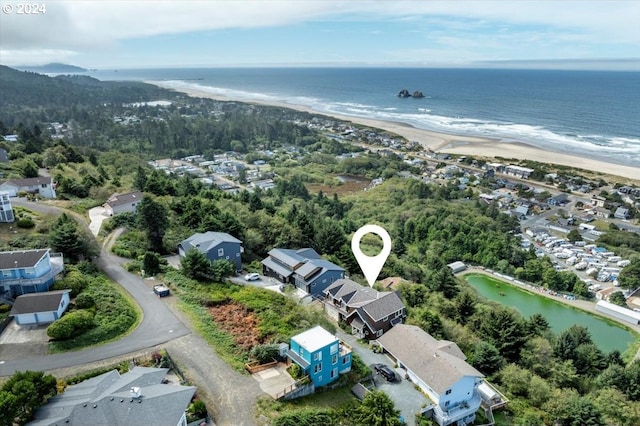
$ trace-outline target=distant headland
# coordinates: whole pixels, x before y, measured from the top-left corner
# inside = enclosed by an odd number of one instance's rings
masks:
[[[72,65],[59,63],[50,63],[45,65],[35,66],[15,66],[12,68],[22,71],[27,71],[41,73],[83,73],[88,71],[87,69]]]
[[[424,94],[420,91],[414,91],[412,95],[407,89],[403,89],[398,93],[398,97],[405,98],[411,97],[416,98],[424,98]]]

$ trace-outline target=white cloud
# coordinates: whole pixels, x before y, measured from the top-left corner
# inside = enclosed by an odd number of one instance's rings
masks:
[[[280,26],[312,21],[381,21],[398,20],[406,23],[408,32],[415,23],[415,30],[429,34],[428,22],[436,23],[440,29],[450,30],[449,38],[462,37],[475,27],[491,33],[483,41],[501,42],[511,36],[521,39],[522,25],[545,28],[539,32],[565,42],[573,37],[585,44],[621,44],[631,46],[640,44],[640,1],[366,1],[265,1],[197,1],[193,0],[119,1],[100,1],[48,1],[46,14],[35,16],[4,14],[0,15],[0,62],[19,64],[21,59],[35,58],[44,51],[59,52],[58,57],[69,57],[72,52],[92,52],[104,48],[114,48],[130,39],[233,28],[259,28]]]

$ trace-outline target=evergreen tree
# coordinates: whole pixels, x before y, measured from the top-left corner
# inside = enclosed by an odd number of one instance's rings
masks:
[[[155,201],[150,197],[145,194],[137,208],[137,218],[140,228],[146,231],[149,242],[149,250],[156,252],[164,252],[163,245],[163,238],[169,225],[166,208],[161,204]]]
[[[213,275],[211,264],[204,254],[195,248],[191,248],[181,259],[181,269],[183,274],[188,277],[200,281],[211,280]]]
[[[78,230],[77,223],[64,212],[57,220],[55,225],[49,235],[49,239],[52,251],[64,253],[65,258],[71,260],[82,260],[87,250],[87,247]]]
[[[355,416],[357,424],[372,426],[400,426],[401,424],[399,417],[400,411],[396,409],[393,402],[384,392],[375,390],[366,394],[361,405],[356,411]]]

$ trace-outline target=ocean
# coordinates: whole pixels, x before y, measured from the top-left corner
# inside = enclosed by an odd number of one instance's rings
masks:
[[[460,135],[488,137],[508,141],[520,141],[543,149],[594,158],[614,163],[640,167],[640,72],[474,69],[347,68],[175,68],[171,69],[110,70],[94,71],[88,74],[101,80],[135,80],[158,81],[175,88],[191,88],[240,100],[275,101],[310,107],[315,111],[407,123],[423,129]],[[397,93],[403,89],[423,92],[424,98],[398,98]]]

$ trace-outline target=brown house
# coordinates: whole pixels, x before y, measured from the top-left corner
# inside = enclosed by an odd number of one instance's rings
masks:
[[[403,322],[407,315],[405,307],[397,292],[380,292],[370,287],[366,287],[348,279],[340,279],[323,290],[325,310],[329,316],[338,321],[343,321],[351,326],[353,335],[359,338],[372,339],[379,337],[395,325]]]

